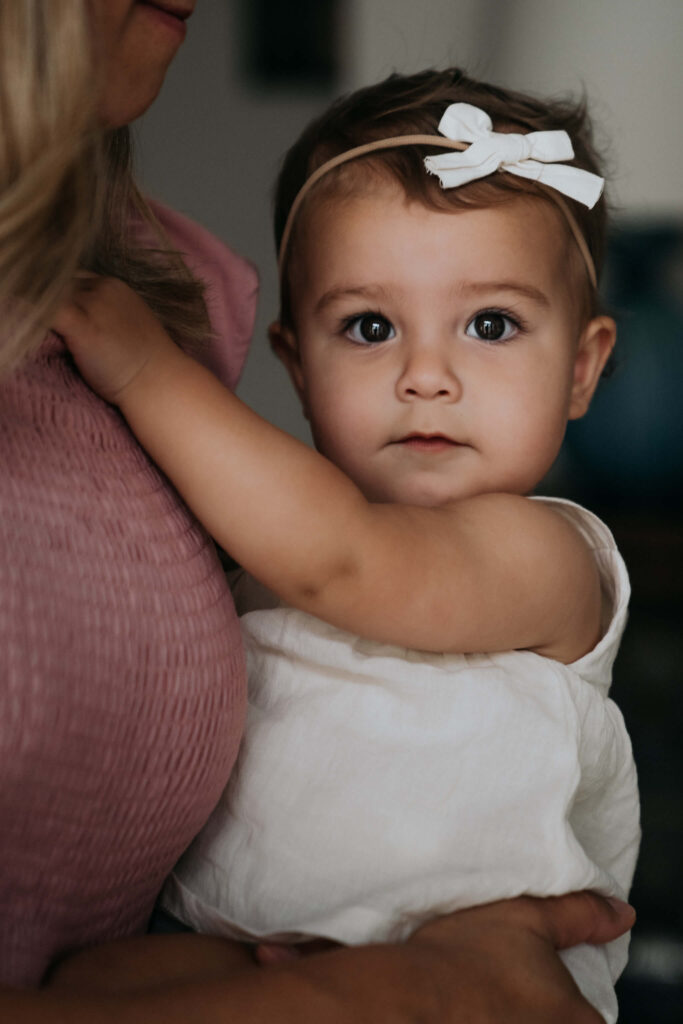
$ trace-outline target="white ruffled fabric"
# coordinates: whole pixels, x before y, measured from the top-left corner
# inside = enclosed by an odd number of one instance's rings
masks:
[[[236,602],[253,607],[241,619],[247,651],[250,693],[248,724],[236,772],[206,827],[177,866],[165,892],[165,907],[199,931],[248,939],[268,937],[294,941],[318,935],[350,944],[402,939],[433,915],[520,894],[554,895],[587,888],[625,898],[631,883],[640,836],[636,775],[629,740],[620,711],[608,697],[612,666],[626,621],[630,589],[626,570],[609,531],[594,515],[566,501],[550,500],[583,534],[594,551],[604,587],[605,635],[592,651],[570,666],[524,651],[474,655],[436,655],[372,643],[339,630],[295,609],[281,606],[255,582],[243,577],[235,592]],[[617,1019],[613,984],[627,961],[628,936],[603,947],[580,946],[561,954],[583,992],[609,1023]]]
[[[489,175],[500,169],[551,187],[590,208],[596,204],[604,188],[605,179],[585,169],[557,162],[566,159],[572,159],[574,155],[571,139],[566,131],[561,130],[520,133],[502,133],[493,131],[491,118],[484,110],[466,103],[454,103],[447,108],[438,125],[439,132],[453,141],[470,143],[469,148],[461,152],[449,151],[425,157],[423,161],[428,172],[437,175],[443,188],[459,187],[472,181]]]

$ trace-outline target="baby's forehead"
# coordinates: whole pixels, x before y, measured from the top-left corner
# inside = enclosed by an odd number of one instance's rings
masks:
[[[386,236],[399,238],[408,247],[412,236],[418,238],[423,230],[423,224],[435,225],[444,247],[451,247],[460,267],[467,267],[468,244],[475,258],[485,252],[493,265],[502,260],[501,251],[518,253],[520,261],[533,265],[537,259],[562,268],[564,275],[575,276],[580,287],[586,274],[565,220],[556,206],[542,195],[525,193],[472,195],[454,204],[440,188],[435,197],[414,197],[397,182],[374,174],[361,179],[358,175],[341,181],[338,188],[333,181],[313,191],[302,206],[288,256],[292,283],[305,288],[313,264],[333,249],[340,249],[352,259],[355,249],[361,258]]]
[[[411,180],[419,182],[419,188],[408,187],[404,177],[388,173],[385,166],[373,166],[373,161],[362,159],[344,164],[320,179],[305,198],[297,214],[282,270],[281,283],[281,315],[284,321],[291,320],[296,307],[310,297],[312,270],[316,269],[323,248],[342,246],[353,251],[346,229],[347,214],[360,204],[367,211],[368,219],[376,218],[378,209],[390,198],[391,218],[400,219],[420,210],[447,216],[450,223],[457,224],[460,213],[475,213],[477,221],[487,228],[499,219],[512,221],[521,255],[532,254],[538,249],[560,277],[554,288],[555,294],[567,297],[572,319],[585,324],[595,313],[595,291],[588,275],[585,262],[567,222],[557,203],[533,182],[502,174],[470,183],[458,189],[442,189],[436,177],[423,173]],[[373,246],[371,237],[358,245]],[[506,184],[507,177],[516,179]]]
[[[510,210],[520,211],[520,224],[527,218],[544,221],[545,229],[557,245],[565,247],[571,236],[565,217],[547,192],[539,190],[535,183],[523,180],[508,182],[514,176],[501,174],[469,183],[457,189],[443,189],[436,177],[423,171],[419,177],[400,177],[391,173],[382,164],[376,165],[372,159],[364,158],[344,164],[325,175],[310,191],[300,208],[295,221],[293,235],[304,235],[303,226],[319,225],[321,210],[324,216],[336,210],[341,214],[346,206],[360,200],[373,204],[391,199],[398,216],[402,207],[406,213],[421,207],[431,212],[447,214],[485,210],[507,218]]]

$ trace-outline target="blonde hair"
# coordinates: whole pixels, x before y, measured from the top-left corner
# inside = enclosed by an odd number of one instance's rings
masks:
[[[78,267],[123,278],[145,298],[176,339],[194,346],[207,338],[209,326],[200,283],[194,279],[170,245],[136,187],[132,176],[130,139],[127,127],[106,132],[97,121],[98,84],[94,67],[89,19],[85,0],[2,0],[0,7],[0,316],[1,320],[0,373],[9,371],[39,346],[57,305],[61,302]],[[144,250],[134,241],[132,221],[136,213],[153,228],[158,245]]]

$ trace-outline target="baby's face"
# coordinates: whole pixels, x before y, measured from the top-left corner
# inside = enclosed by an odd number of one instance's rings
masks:
[[[521,198],[497,207],[444,214],[407,201],[397,188],[388,185],[368,196],[319,203],[309,212],[299,234],[291,279],[295,329],[281,334],[292,347],[284,353],[319,450],[346,472],[370,500],[436,505],[486,492],[528,493],[549,469],[560,447],[568,418],[582,416],[614,338],[607,318],[580,324],[573,254],[560,218],[547,203]],[[597,332],[596,345],[585,342]]]

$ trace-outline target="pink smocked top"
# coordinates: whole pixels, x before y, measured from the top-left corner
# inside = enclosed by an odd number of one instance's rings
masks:
[[[77,375],[61,340],[50,334],[36,358],[0,385],[0,984],[36,985],[52,959],[74,948],[143,931],[164,878],[214,807],[235,760],[245,714],[245,677],[239,631],[232,601],[212,544],[162,474],[148,460],[117,411],[97,398]],[[231,387],[237,382],[251,333],[257,284],[253,269],[200,227],[161,207],[155,211],[192,269],[208,283],[207,300],[216,337],[206,361]]]

